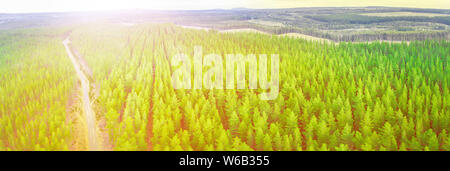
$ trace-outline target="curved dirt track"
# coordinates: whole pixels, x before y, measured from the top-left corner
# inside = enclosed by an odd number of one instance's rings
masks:
[[[82,94],[82,98],[83,110],[85,114],[87,128],[88,134],[88,138],[89,150],[93,151],[102,150],[102,149],[99,144],[97,139],[96,124],[95,115],[93,110],[92,109],[89,95],[90,89],[90,83],[84,72],[81,69],[81,67],[70,47],[71,42],[68,36],[63,42],[64,45],[67,53],[69,57],[72,62],[75,69],[78,77],[81,83]]]

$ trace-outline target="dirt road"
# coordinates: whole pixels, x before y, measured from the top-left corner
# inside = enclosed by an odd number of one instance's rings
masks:
[[[63,42],[64,45],[67,53],[69,57],[72,62],[75,69],[78,77],[81,83],[82,94],[82,98],[83,110],[85,114],[87,128],[88,134],[88,138],[89,150],[93,151],[102,150],[102,149],[99,144],[97,138],[96,125],[96,121],[94,112],[92,109],[89,95],[90,89],[90,84],[88,79],[85,74],[81,69],[81,68],[80,64],[72,51],[70,47],[71,43],[71,42],[68,36]]]

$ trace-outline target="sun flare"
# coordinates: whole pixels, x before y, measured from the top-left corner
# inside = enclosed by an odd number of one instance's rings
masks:
[[[430,0],[426,1],[418,0],[398,0],[394,1],[388,0],[367,0],[363,1],[357,0],[229,0],[225,1],[221,0],[139,0],[41,0],[37,1],[33,0],[16,0],[3,3],[0,7],[0,13],[7,12],[7,13],[38,12],[56,12],[79,11],[93,11],[116,10],[150,9],[153,10],[189,10],[212,9],[227,9],[244,7],[247,8],[284,8],[307,7],[326,7],[334,6],[338,7],[347,6],[379,6],[402,7],[425,8],[433,8],[450,9],[450,1],[446,0]]]

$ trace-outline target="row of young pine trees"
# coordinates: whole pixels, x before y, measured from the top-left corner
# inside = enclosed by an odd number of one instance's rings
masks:
[[[108,123],[115,150],[448,150],[449,137],[447,132],[450,114],[448,110],[448,42],[428,41],[397,44],[380,43],[366,44],[325,44],[284,37],[284,38],[259,34],[239,33],[225,34],[212,31],[203,31],[184,29],[170,25],[148,25],[144,26],[115,28],[98,35],[98,30],[106,28],[84,28],[77,32],[79,38],[77,45],[96,72],[96,81],[101,83],[102,90],[99,100]],[[202,46],[204,54],[214,53],[221,54],[279,54],[281,58],[280,67],[280,93],[277,99],[272,101],[261,101],[257,95],[262,90],[175,90],[172,86],[172,73],[178,68],[170,63],[172,57],[178,53],[186,53],[192,57],[194,46]],[[114,40],[108,39],[113,35],[118,38]]]
[[[100,86],[100,93],[95,102],[95,113],[106,120],[106,127],[113,150],[394,150],[449,150],[449,90],[448,59],[450,47],[447,41],[426,41],[397,44],[382,43],[360,44],[343,43],[333,44],[306,41],[299,39],[251,33],[224,33],[186,29],[171,25],[140,25],[129,27],[113,25],[79,27],[72,32],[71,40],[93,72],[93,80]],[[262,90],[243,89],[221,90],[192,90],[174,89],[172,85],[172,73],[180,67],[171,65],[171,59],[178,53],[185,53],[192,57],[195,46],[202,46],[204,54],[280,54],[280,91],[277,99],[269,101],[260,100],[258,95]],[[23,102],[13,101],[2,93],[0,108],[2,125],[14,125],[10,128],[2,126],[0,130],[0,145],[12,150],[34,150],[32,146],[20,146],[20,131],[34,134],[32,130],[23,131],[30,123],[26,122],[22,127],[16,127],[11,118],[33,119],[43,116],[38,109],[29,114],[17,109],[23,108]],[[67,149],[65,144],[71,141],[70,131],[63,135],[56,134],[54,129],[71,130],[71,125],[63,126],[62,121],[55,120],[56,128],[43,124],[50,133],[46,137],[62,138],[49,141],[62,143],[55,145],[41,144],[43,149]],[[67,86],[54,93],[59,95],[51,98],[65,97],[74,82],[71,70],[57,74],[53,72],[47,76],[55,77],[55,82],[46,84],[59,86],[67,81]],[[44,104],[60,107],[58,116],[64,119],[64,98],[53,101],[38,101],[44,105],[32,105],[39,109],[49,109]],[[26,92],[31,90],[15,86],[2,76],[1,91],[10,92]],[[29,104],[39,103],[28,97]],[[42,86],[42,91],[48,93],[47,87]],[[12,72],[9,79],[17,77]],[[61,69],[55,64],[52,69]],[[9,61],[4,59],[3,53],[0,60]]]
[[[68,59],[60,40],[44,35],[48,32],[55,34],[60,34],[65,31],[62,29],[53,29],[50,31],[43,31],[43,29],[35,29],[23,30],[20,29],[16,30],[2,30],[0,33],[0,151],[9,150],[69,150],[72,139],[72,123],[67,120],[66,115],[72,109],[67,106],[71,92],[72,92],[77,79],[71,63]]]

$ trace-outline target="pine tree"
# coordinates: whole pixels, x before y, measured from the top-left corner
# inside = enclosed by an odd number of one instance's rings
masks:
[[[229,127],[231,131],[232,135],[236,135],[240,132],[237,130],[239,130],[240,122],[236,112],[232,112],[232,113],[229,119]]]
[[[264,137],[264,141],[263,150],[266,151],[273,151],[272,145],[272,141],[269,135],[266,134]]]
[[[383,134],[382,143],[384,147],[388,150],[397,150],[397,143],[395,137],[394,131],[391,125],[387,122],[386,122],[383,128]]]

